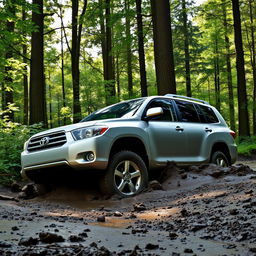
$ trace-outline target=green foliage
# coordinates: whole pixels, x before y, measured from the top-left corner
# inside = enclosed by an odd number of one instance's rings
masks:
[[[0,184],[8,185],[12,183],[12,181],[16,180],[20,178],[20,172],[21,168],[20,163],[20,155],[23,149],[23,145],[26,140],[32,135],[42,130],[42,124],[37,124],[30,126],[21,125],[21,124],[8,121],[8,120],[4,118],[0,120]],[[5,113],[1,112],[3,117]]]
[[[241,138],[241,137],[237,139],[238,150],[238,154],[242,155],[249,156],[256,153],[256,136],[251,136],[253,137],[245,137]]]

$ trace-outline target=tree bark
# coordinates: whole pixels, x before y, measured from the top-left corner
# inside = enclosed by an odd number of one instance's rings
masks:
[[[115,99],[114,99],[116,94],[115,89],[115,74],[113,65],[112,44],[112,30],[110,20],[110,14],[111,16],[110,8],[111,2],[110,0],[106,0],[105,5],[106,3],[105,10],[105,19],[106,23],[105,27],[106,41],[105,46],[106,46],[105,50],[106,64],[105,70],[106,68],[106,77],[104,78],[105,82],[106,100],[106,104],[108,105],[114,103]]]
[[[146,69],[145,58],[144,45],[143,28],[142,15],[141,0],[136,0],[136,8],[137,16],[136,14],[137,23],[137,27],[138,47],[139,58],[140,74],[141,97],[145,97],[148,95],[147,90],[147,82]]]
[[[230,128],[235,131],[236,127],[235,124],[235,120],[234,101],[233,89],[232,74],[231,62],[230,55],[231,57],[230,48],[230,43],[228,35],[228,26],[227,19],[226,4],[224,0],[222,0],[223,21],[224,29],[225,44],[226,54],[226,66],[227,78],[228,88],[229,102],[228,100],[229,106],[229,110],[230,124]]]
[[[186,83],[186,92],[188,97],[191,97],[192,95],[191,85],[190,68],[190,61],[189,42],[189,37],[188,26],[187,9],[185,0],[182,0],[182,7],[183,21],[183,25],[184,43],[185,63],[185,67]]]
[[[25,64],[23,72],[24,72],[23,75],[23,106],[23,124],[27,125],[29,116],[28,113],[29,109],[28,101],[29,103],[28,88],[28,75],[27,58],[26,60],[27,52],[27,45],[24,43],[22,47],[22,53],[24,57],[23,58],[23,63]],[[24,22],[27,18],[26,12],[23,8],[22,13],[22,19]],[[25,33],[23,33],[23,36],[25,36]]]
[[[244,56],[242,36],[241,29],[241,22],[239,4],[239,0],[232,0],[232,4],[234,24],[235,37],[236,57],[237,78],[238,98],[238,106],[239,128],[239,135],[242,136],[250,136],[249,122],[248,107],[246,87],[245,71],[244,64]]]
[[[126,21],[126,42],[127,60],[127,67],[128,85],[128,92],[129,98],[132,98],[133,94],[133,86],[132,67],[132,61],[131,42],[131,30],[130,11],[130,5],[129,0],[125,0],[125,7],[126,17],[125,15]]]
[[[220,78],[219,61],[219,53],[218,44],[218,40],[217,35],[215,39],[214,60],[214,71],[215,89],[215,100],[216,108],[220,111]]]
[[[251,42],[250,49],[251,60],[251,64],[253,73],[253,135],[256,135],[256,59],[255,40],[254,36],[255,32],[255,28],[253,10],[253,5],[252,7],[253,0],[249,0],[249,4],[250,22]]]
[[[44,51],[43,46],[44,40],[43,35],[44,25],[43,4],[43,0],[33,0],[33,4],[37,7],[37,11],[32,12],[32,21],[37,27],[37,31],[32,32],[31,47],[31,51],[30,86],[30,124],[42,122],[45,128],[47,125],[46,105],[45,94],[45,90],[44,67]]]
[[[170,5],[168,0],[151,0],[151,6],[153,22],[154,53],[155,59],[156,76],[158,92],[159,95],[164,95],[168,93],[176,93],[176,88],[175,73],[173,51],[172,36],[170,16]]]

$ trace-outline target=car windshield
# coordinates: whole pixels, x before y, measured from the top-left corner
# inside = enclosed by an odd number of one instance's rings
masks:
[[[117,118],[127,118],[133,116],[138,109],[141,105],[143,103],[144,99],[140,98],[141,99],[132,100],[119,103],[96,111],[80,121],[83,122],[96,120],[99,120]]]

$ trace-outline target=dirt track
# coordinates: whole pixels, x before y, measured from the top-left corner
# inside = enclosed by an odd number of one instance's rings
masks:
[[[58,186],[48,194],[28,200],[10,201],[0,201],[0,255],[256,255],[256,201],[255,197],[256,185],[256,175],[251,169],[243,168],[220,172],[213,168],[199,169],[192,167],[188,173],[173,167],[168,178],[162,185],[163,190],[151,190],[129,199],[121,199],[114,197],[104,201],[97,191],[64,187]],[[0,194],[17,196],[3,188]],[[243,162],[252,168],[256,169],[256,162]]]

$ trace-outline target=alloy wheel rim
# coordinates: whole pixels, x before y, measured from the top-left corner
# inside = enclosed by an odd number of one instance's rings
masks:
[[[138,166],[132,161],[128,160],[124,160],[117,165],[114,172],[114,179],[115,185],[118,191],[123,194],[126,195],[134,195],[140,189],[142,180],[141,173],[141,172]]]
[[[226,163],[225,159],[224,159],[220,157],[221,158],[217,158],[216,160],[216,164],[221,167],[227,167],[227,163]]]

